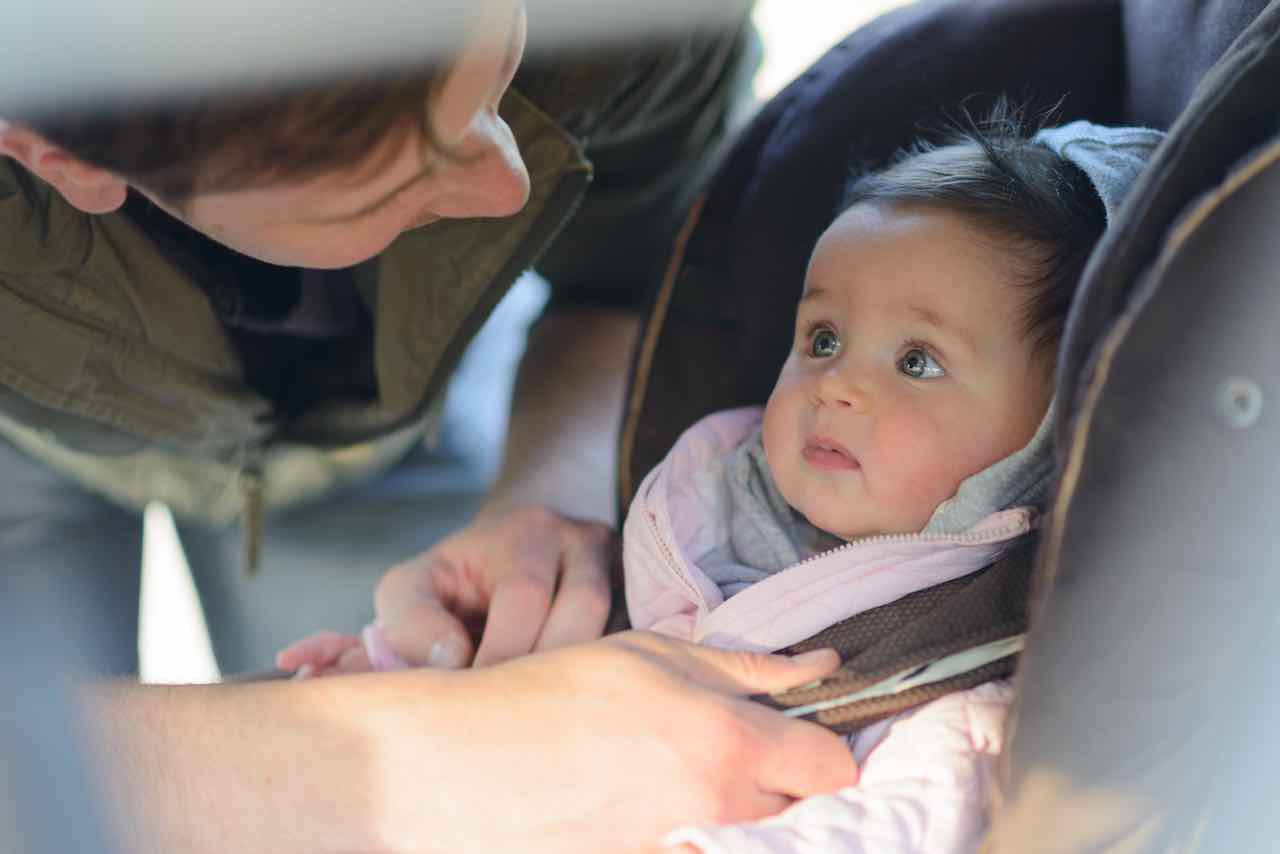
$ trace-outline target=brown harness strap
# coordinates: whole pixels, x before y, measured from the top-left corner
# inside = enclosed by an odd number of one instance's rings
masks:
[[[780,652],[792,654],[830,646],[839,652],[844,665],[820,684],[772,695],[756,696],[755,700],[783,711],[841,698],[952,655],[1023,634],[1027,629],[1029,584],[1037,537],[1033,534],[1020,541],[997,562],[970,575],[908,595],[892,602],[856,615]],[[1013,673],[1018,656],[1011,654],[955,675],[904,690],[858,700],[802,716],[843,734],[874,722],[939,698]],[[621,586],[617,585],[608,633],[629,629]]]
[[[844,662],[840,670],[819,684],[756,699],[780,709],[791,709],[841,698],[952,655],[1023,634],[1027,626],[1027,605],[1036,537],[1029,536],[1004,555],[999,561],[975,573],[907,596],[849,618],[781,652],[793,654],[823,647],[836,648]],[[846,733],[953,692],[1012,674],[1018,656],[1011,654],[948,678],[803,715],[836,731]]]

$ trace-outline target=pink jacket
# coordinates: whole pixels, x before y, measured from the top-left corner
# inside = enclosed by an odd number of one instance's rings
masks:
[[[623,536],[627,604],[633,626],[726,648],[772,651],[800,641],[849,616],[980,569],[992,562],[1011,541],[1032,528],[1035,513],[1027,507],[997,512],[964,533],[949,535],[891,535],[862,539],[814,557],[771,576],[725,601],[716,585],[699,568],[699,559],[729,540],[727,488],[721,465],[760,422],[760,408],[721,412],[705,418],[682,435],[666,459],[642,482],[625,521]],[[959,692],[859,731],[848,740],[862,771],[858,785],[834,794],[806,799],[771,819],[744,825],[689,828],[671,833],[665,843],[689,842],[708,852],[966,851],[976,849],[986,828],[990,768],[1000,749],[1005,712],[1013,692],[1003,680]]]

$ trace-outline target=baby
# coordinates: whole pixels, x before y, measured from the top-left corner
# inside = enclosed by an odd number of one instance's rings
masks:
[[[1153,130],[1104,128],[1079,122],[1024,137],[1006,113],[937,145],[918,143],[883,170],[854,180],[841,212],[813,249],[797,314],[792,348],[766,406],[716,413],[690,428],[642,484],[626,520],[623,538],[628,610],[634,626],[724,647],[770,652],[796,643],[847,617],[979,570],[1034,526],[1053,472],[1048,429],[1056,355],[1071,298],[1089,254],[1161,135]],[[1000,750],[1011,686],[998,680],[951,695],[861,730],[848,739],[862,772],[859,785],[832,795],[810,798],[763,822],[678,830],[664,841],[691,851],[952,851],[976,849],[986,828],[991,763]]]
[[[1161,135],[1155,131],[1074,123],[1026,137],[1006,110],[956,133],[942,144],[920,142],[880,170],[852,182],[843,210],[816,243],[798,307],[793,345],[766,406],[712,414],[689,429],[640,487],[623,527],[627,604],[633,626],[725,647],[769,651],[786,647],[854,614],[981,569],[1036,524],[1052,470],[1047,437],[1056,354],[1072,295],[1085,262]],[[949,851],[974,849],[985,832],[990,764],[1000,748],[1011,687],[999,680],[948,696],[864,729],[848,738],[862,772],[858,785],[834,794],[806,799],[771,819],[746,824],[682,829],[663,841],[690,851]],[[360,654],[375,663],[394,661],[376,629],[366,632]],[[289,658],[325,670],[342,650],[330,637],[323,652]]]

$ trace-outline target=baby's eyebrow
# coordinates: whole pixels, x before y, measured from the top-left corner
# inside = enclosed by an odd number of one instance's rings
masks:
[[[802,296],[799,302],[801,305],[827,295],[827,290],[819,286],[816,286],[807,290]]]
[[[940,315],[931,309],[925,306],[913,304],[908,306],[909,312],[926,324],[939,329],[948,329],[951,325],[946,323]]]
[[[946,337],[953,339],[972,352],[976,351],[975,343],[960,324],[953,323],[929,307],[917,304],[907,305],[908,312],[921,322]]]

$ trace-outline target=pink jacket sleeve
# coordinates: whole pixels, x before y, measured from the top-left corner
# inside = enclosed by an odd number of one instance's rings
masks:
[[[943,697],[922,707],[874,725],[852,737],[851,746],[862,770],[859,784],[836,793],[806,798],[774,817],[747,824],[685,828],[667,835],[663,844],[690,843],[707,854],[820,854],[867,852],[971,852],[977,849],[987,828],[994,763],[1001,746],[1005,716],[1013,694],[1009,682],[997,681]]]

